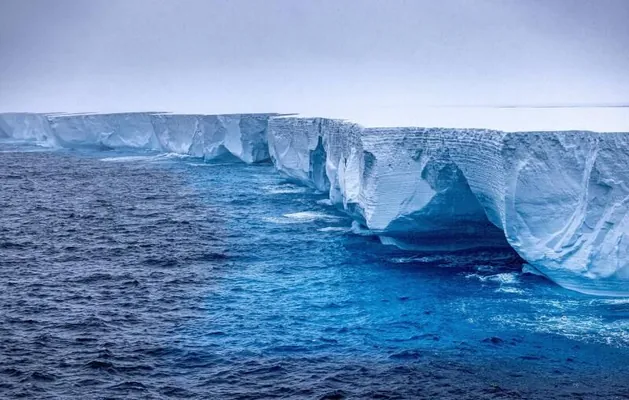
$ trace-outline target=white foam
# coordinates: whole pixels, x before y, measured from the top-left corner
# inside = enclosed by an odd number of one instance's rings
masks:
[[[492,320],[497,322],[504,326],[513,327],[540,332],[560,335],[581,342],[596,342],[619,347],[624,347],[629,346],[629,321],[625,320],[618,320],[611,322],[605,321],[600,317],[596,316],[572,315],[549,315],[541,314],[536,316],[532,319],[526,315],[509,315],[507,316],[501,315],[493,317]]]
[[[331,227],[327,227],[318,229],[318,231],[323,232],[348,232],[349,230],[349,228],[343,227],[335,227],[329,226]]]
[[[197,158],[188,154],[175,153],[171,152],[169,153],[165,153],[158,155],[164,158],[171,159],[180,159]]]
[[[356,221],[352,221],[351,229],[350,229],[352,233],[353,233],[360,236],[372,236],[374,235],[372,231],[366,228],[361,225]]]
[[[466,278],[475,278],[482,282],[495,282],[501,285],[511,285],[520,283],[519,278],[519,273],[501,273],[493,275],[480,275],[475,273],[466,275]]]
[[[108,157],[100,159],[100,161],[109,162],[156,162],[164,160],[175,159],[182,159],[191,158],[191,156],[183,154],[171,153],[162,153],[158,154],[139,156],[136,155],[126,156]]]
[[[304,211],[300,212],[284,214],[282,217],[264,217],[263,220],[267,222],[278,224],[290,224],[309,223],[317,221],[335,221],[339,219],[338,217],[323,213],[311,211]]]
[[[523,294],[524,292],[525,291],[516,287],[502,286],[501,286],[501,287],[495,290],[495,292],[500,293]]]
[[[293,185],[283,185],[279,186],[265,186],[261,188],[267,193],[271,195],[284,194],[299,194],[307,192],[307,188],[297,186]]]
[[[310,222],[318,220],[337,220],[338,217],[330,215],[323,213],[311,211],[304,211],[300,212],[285,214],[284,213],[284,217],[300,221],[306,222]]]
[[[601,300],[599,301],[603,304],[616,305],[622,305],[629,304],[629,298],[617,298],[615,299],[607,299]]]
[[[316,203],[320,205],[327,206],[332,206],[332,203],[330,199],[321,199],[323,200],[318,200]]]
[[[186,164],[195,167],[211,167],[222,166],[231,165],[234,163],[198,163],[190,162]]]
[[[419,259],[416,257],[397,257],[399,258],[394,258],[390,259],[391,262],[399,264],[411,263],[418,262]]]
[[[112,157],[108,157],[100,159],[100,161],[109,162],[134,162],[153,161],[155,160],[157,156],[153,155],[151,156],[126,156]]]

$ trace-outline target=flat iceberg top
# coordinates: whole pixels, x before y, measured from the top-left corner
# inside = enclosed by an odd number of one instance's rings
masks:
[[[322,115],[315,113],[289,113],[263,112],[214,114],[210,113],[193,113],[162,111],[122,112],[79,112],[75,113],[59,112],[38,113],[22,112],[7,112],[0,115],[31,115],[35,114],[51,118],[59,117],[97,115],[107,115],[111,116],[147,114],[154,115],[207,116],[263,116],[282,119],[299,118],[310,119],[321,118],[340,121],[355,121],[367,128],[436,127],[449,127],[449,130],[458,129],[482,129],[518,132],[584,131],[601,132],[629,132],[629,107],[616,107],[419,107],[412,113],[390,108],[367,114],[331,115]]]
[[[176,113],[165,111],[141,111],[139,112],[113,112],[109,113],[91,112],[69,113],[64,112],[48,113],[30,113],[26,112],[14,113],[0,113],[0,115],[13,114],[20,114],[24,115],[31,114],[37,114],[51,118],[64,117],[98,116],[106,116],[110,117],[121,116],[146,115],[167,115],[176,117],[177,116],[197,117],[212,116],[224,116],[228,117],[233,116],[251,116],[272,117],[276,117],[296,115],[297,114],[266,113],[234,113],[230,114],[180,113]]]
[[[384,114],[377,113],[359,118],[349,115],[350,119],[360,121],[365,127],[384,127],[417,126],[489,129],[514,132],[525,131],[568,131],[629,132],[629,107],[550,107],[546,108],[524,107],[496,108],[470,107],[425,107],[417,109],[413,114],[401,113],[394,109],[387,109]]]

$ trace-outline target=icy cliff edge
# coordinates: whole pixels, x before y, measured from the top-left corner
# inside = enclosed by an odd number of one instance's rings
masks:
[[[22,113],[0,114],[0,135],[18,140],[26,140],[53,147],[77,148],[84,147],[124,148],[162,151],[194,155],[208,160],[230,154],[248,163],[263,161],[269,159],[267,140],[268,118],[277,114],[191,115],[152,113],[82,114],[56,114],[50,115]]]
[[[529,263],[561,286],[585,293],[603,295],[629,295],[629,153],[629,133],[598,133],[585,131],[508,133],[499,131],[470,129],[366,128],[347,122],[317,118],[284,118],[269,120],[269,142],[271,158],[279,171],[291,178],[323,191],[328,189],[331,201],[379,236],[383,243],[414,250],[433,251],[510,245]]]
[[[14,113],[0,115],[0,140],[32,141],[52,147],[92,147],[145,149],[186,154],[211,159],[231,155],[249,163],[271,159],[279,172],[288,178],[328,194],[331,202],[378,236],[383,243],[417,251],[448,251],[482,247],[511,246],[531,265],[561,286],[588,294],[629,296],[629,133],[600,133],[585,131],[547,132],[507,132],[477,129],[409,128],[367,128],[339,119],[286,117],[275,114],[191,115],[152,113],[53,115]]]

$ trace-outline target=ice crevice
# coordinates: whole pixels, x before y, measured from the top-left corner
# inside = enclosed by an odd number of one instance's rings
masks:
[[[140,149],[187,154],[209,160],[230,155],[250,164],[271,159],[278,172],[290,180],[328,194],[329,202],[347,213],[361,226],[378,235],[383,243],[414,251],[448,251],[484,247],[511,247],[532,267],[563,287],[589,294],[629,296],[629,133],[602,133],[587,131],[512,132],[482,129],[413,128],[367,128],[349,121],[325,118],[304,118],[274,114],[186,115],[159,113],[85,114],[48,114],[13,113],[0,115],[0,140],[31,141],[49,147],[94,147]]]

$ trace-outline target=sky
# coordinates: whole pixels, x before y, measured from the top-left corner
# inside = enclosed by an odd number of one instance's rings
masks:
[[[629,0],[190,0],[0,0],[0,111],[75,112],[168,111],[190,113],[288,112],[350,119],[370,125],[394,125],[420,120],[454,124],[477,123],[474,118],[485,113],[491,120],[495,106],[592,105],[629,104]],[[621,121],[629,124],[627,108],[613,111]],[[584,109],[575,111],[586,123],[590,119]],[[500,113],[514,115],[520,111],[507,110]]]

